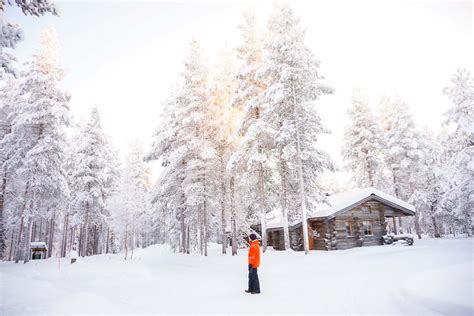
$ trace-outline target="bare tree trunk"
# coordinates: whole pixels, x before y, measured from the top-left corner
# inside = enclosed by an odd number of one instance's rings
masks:
[[[305,254],[309,254],[309,248],[308,241],[309,243],[308,234],[307,215],[306,196],[304,178],[302,161],[301,156],[302,155],[301,150],[301,143],[300,130],[298,126],[296,126],[296,141],[298,173],[298,177],[300,196],[302,219],[303,239],[303,243]],[[296,105],[297,105],[295,92],[294,85],[292,85],[293,107],[293,111],[296,112]]]
[[[70,230],[70,237],[69,246],[67,250],[66,250],[68,254],[68,251],[72,250],[73,247],[76,242],[76,227],[71,227]],[[76,246],[77,248],[77,243]]]
[[[200,254],[203,255],[204,253],[204,231],[203,214],[202,209],[199,205],[198,207],[198,233],[197,233],[199,240],[199,246]]]
[[[267,244],[266,220],[266,210],[265,189],[263,167],[262,163],[259,163],[258,180],[259,199],[260,203],[260,212],[261,212],[260,216],[261,226],[262,248],[262,252],[264,253],[266,252]]]
[[[415,214],[415,230],[419,240],[420,239],[422,238],[421,234],[421,230],[419,222],[419,214],[417,211]]]
[[[203,217],[204,223],[204,228],[203,232],[204,242],[204,255],[207,256],[208,254],[208,228],[207,209],[207,203],[205,199],[205,206],[204,219]]]
[[[133,228],[132,233],[132,240],[131,251],[130,260],[134,259],[133,258],[133,256],[135,245],[135,232]]]
[[[124,260],[127,260],[128,252],[128,232],[126,228],[125,237],[124,243],[125,249],[125,255]]]
[[[33,221],[32,228],[32,230],[30,242],[31,242],[35,241],[36,229],[36,221]]]
[[[83,237],[84,241],[82,243],[83,250],[82,252],[82,256],[88,256],[89,254],[87,248],[88,248],[89,222],[89,203],[86,203],[86,217],[84,225],[83,233]]]
[[[4,221],[4,204],[6,191],[7,177],[6,173],[2,171],[2,183],[0,191],[0,260],[3,259],[6,246],[6,237]]]
[[[25,265],[30,260],[31,254],[30,248],[30,244],[29,240],[31,239],[32,226],[32,222],[31,218],[28,218],[28,220],[27,229],[25,230],[24,241],[24,247],[23,251],[24,261]]]
[[[431,218],[434,230],[434,236],[435,238],[439,238],[441,237],[439,232],[439,228],[435,217],[432,213],[431,216]]]
[[[98,254],[99,252],[99,246],[98,248],[99,240],[99,226],[94,225],[93,232],[94,232],[93,245],[92,251],[94,255]]]
[[[79,230],[79,255],[82,257],[84,257],[84,226],[85,225],[81,224]]]
[[[280,175],[282,191],[281,194],[281,199],[282,213],[283,223],[284,245],[284,250],[288,250],[290,247],[289,232],[288,221],[287,198],[287,183],[286,174],[287,170],[285,161],[283,159],[282,153],[281,149],[279,154],[280,164]]]
[[[38,241],[42,241],[42,235],[43,225],[43,221],[44,220],[40,219],[39,224],[39,230],[38,237]]]
[[[267,244],[266,220],[266,205],[265,184],[263,164],[260,162],[258,165],[258,196],[260,211],[261,212],[260,216],[261,226],[262,248],[262,252],[264,253],[266,252]],[[257,119],[260,117],[260,110],[257,106],[255,114]],[[262,154],[263,151],[261,147],[258,148],[258,154]]]
[[[16,246],[16,250],[15,263],[19,263],[20,259],[21,261],[23,245],[22,242],[22,238],[24,227],[24,215],[21,215],[20,219],[20,223],[19,225],[17,242]]]
[[[221,199],[220,203],[221,209],[221,230],[222,250],[222,254],[226,254],[227,245],[226,226],[226,221],[225,202],[226,196],[225,171],[224,169],[225,167],[222,162],[221,171]]]
[[[108,228],[107,231],[107,235],[106,239],[107,237],[106,244],[106,254],[110,253],[109,252],[109,248],[110,232],[110,228]]]
[[[190,229],[189,225],[187,225],[186,230],[186,253],[189,254],[190,252]]]
[[[305,254],[309,254],[309,247],[308,243],[309,241],[307,219],[306,197],[305,190],[304,178],[302,165],[301,154],[300,143],[299,128],[297,128],[297,152],[298,168],[298,172],[300,196],[302,219],[303,239],[303,243]]]
[[[54,213],[51,219],[50,232],[48,248],[48,257],[49,259],[52,255],[54,245],[54,241],[55,223],[55,215]]]
[[[65,216],[63,228],[63,233],[61,247],[61,257],[66,257],[67,240],[68,232],[68,214],[65,214]]]
[[[227,236],[225,230],[226,226],[225,215],[225,204],[226,190],[225,185],[224,178],[222,178],[221,183],[222,196],[221,197],[221,231],[222,249],[222,253],[225,254],[227,253]]]
[[[13,260],[13,256],[15,245],[14,241],[15,237],[15,231],[16,230],[12,229],[10,245],[8,260],[8,261],[12,261]]]
[[[181,230],[181,238],[180,247],[179,251],[182,253],[186,253],[186,229],[184,215],[184,210],[181,210],[181,224],[180,222]]]
[[[234,197],[235,199],[234,184],[234,177],[232,176],[230,180],[230,202],[231,216],[232,236],[232,256],[237,255],[237,238],[236,219],[236,215],[235,202]]]
[[[26,208],[28,197],[29,186],[29,182],[27,182],[25,190],[24,199],[25,199],[22,208],[20,216],[20,222],[19,226],[17,243],[16,248],[16,254],[15,263],[20,263],[18,262],[22,259],[23,243],[23,237],[22,239],[24,228],[24,221]]]

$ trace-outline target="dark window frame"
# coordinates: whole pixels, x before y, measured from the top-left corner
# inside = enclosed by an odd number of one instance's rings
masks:
[[[364,221],[362,222],[363,226],[363,230],[364,236],[374,236],[373,231],[373,225],[372,221]]]

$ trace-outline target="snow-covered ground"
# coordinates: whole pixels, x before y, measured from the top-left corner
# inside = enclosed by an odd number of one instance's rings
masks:
[[[38,313],[46,314],[87,313],[113,314],[126,313],[243,313],[333,312],[346,313],[386,313],[466,315],[474,315],[473,273],[474,239],[426,239],[416,242],[412,247],[400,245],[367,247],[333,252],[314,251],[307,256],[300,252],[285,252],[269,251],[262,256],[260,274],[262,294],[256,295],[246,294],[247,270],[245,249],[236,257],[220,255],[218,247],[214,246],[209,257],[171,253],[167,247],[158,245],[136,251],[133,260],[124,261],[121,255],[103,255],[80,259],[71,266],[65,258],[59,263],[57,258],[32,262],[25,265],[6,262],[0,263],[0,315],[22,314],[27,315]]]

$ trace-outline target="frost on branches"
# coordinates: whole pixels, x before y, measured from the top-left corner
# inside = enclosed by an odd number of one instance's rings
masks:
[[[103,252],[103,248],[108,248],[109,241],[108,234],[110,213],[105,204],[115,188],[117,163],[109,141],[102,130],[99,110],[95,106],[91,112],[89,122],[80,130],[77,140],[74,156],[74,167],[72,174],[73,182],[71,188],[72,225],[75,229],[73,235],[78,234],[77,239],[78,243],[77,248],[80,256],[86,256]]]
[[[21,9],[25,15],[40,16],[48,13],[57,14],[56,8],[51,0],[0,0],[0,67],[7,73],[16,73],[12,62],[16,60],[13,55],[7,52],[5,49],[14,49],[19,41],[23,40],[24,36],[20,26],[17,24],[5,21],[4,16],[5,10],[7,9],[7,5],[16,5],[21,8]]]
[[[329,132],[323,125],[315,101],[319,99],[321,95],[332,93],[332,88],[325,84],[319,70],[319,63],[304,42],[305,35],[291,9],[286,5],[275,5],[274,10],[269,18],[268,27],[268,34],[265,43],[266,54],[265,63],[259,74],[266,86],[261,100],[267,104],[265,111],[262,116],[264,122],[274,127],[274,146],[278,164],[281,183],[283,218],[287,219],[288,208],[293,211],[300,210],[303,227],[305,252],[308,253],[306,221],[306,213],[313,210],[318,203],[325,200],[324,194],[317,185],[317,180],[320,174],[326,169],[332,169],[332,162],[328,155],[318,147],[319,134]],[[288,189],[291,186],[297,188],[296,192]]]
[[[358,187],[362,188],[367,187],[373,187],[382,190],[387,190],[387,179],[384,173],[385,169],[382,152],[384,145],[382,137],[382,132],[368,104],[368,99],[359,91],[355,91],[352,100],[352,105],[348,111],[348,115],[351,120],[351,124],[345,128],[344,135],[344,142],[342,151],[342,155],[346,163],[346,169],[353,173],[352,181],[356,183]]]
[[[110,199],[108,203],[111,213],[112,221],[111,225],[117,241],[118,248],[125,250],[124,258],[127,259],[130,251],[130,259],[132,259],[134,248],[148,246],[153,239],[151,235],[153,232],[152,220],[150,212],[148,193],[150,189],[150,170],[145,164],[144,160],[143,147],[140,142],[136,141],[130,144],[124,167],[119,178],[117,189]]]
[[[17,87],[10,133],[4,136],[1,148],[5,159],[3,167],[6,173],[14,172],[14,177],[23,181],[23,200],[20,209],[16,247],[16,261],[23,259],[27,261],[29,257],[24,253],[29,253],[29,242],[36,231],[36,225],[44,221],[54,223],[55,219],[68,197],[68,190],[63,163],[65,156],[66,141],[65,128],[69,123],[69,95],[57,88],[57,83],[61,80],[63,75],[56,58],[56,37],[54,29],[48,29],[42,36],[42,51],[34,57],[34,61],[30,63],[27,71],[23,73],[14,86]]]
[[[262,66],[263,51],[258,30],[256,17],[250,13],[245,14],[245,24],[241,26],[243,43],[238,49],[238,56],[242,64],[237,73],[237,90],[234,100],[234,107],[242,111],[242,117],[239,128],[240,141],[229,162],[229,167],[239,173],[238,182],[241,191],[247,198],[243,200],[248,208],[247,217],[251,220],[260,219],[262,231],[266,231],[265,220],[265,214],[271,210],[273,202],[276,198],[276,186],[274,172],[271,166],[271,150],[274,139],[274,128],[264,118],[265,104],[260,100],[266,86],[257,76],[257,72]],[[267,247],[266,234],[262,234],[263,252]]]
[[[466,70],[459,69],[454,75],[451,81],[451,86],[444,89],[444,93],[448,95],[453,105],[451,109],[445,113],[445,124],[453,130],[449,134],[449,141],[446,143],[444,156],[446,165],[445,172],[445,176],[448,180],[444,203],[449,206],[449,210],[447,214],[455,218],[469,235],[472,235],[473,229],[472,217],[474,210],[474,102],[474,84],[469,72]]]
[[[173,238],[173,246],[185,253],[198,249],[206,256],[209,233],[210,213],[209,196],[211,166],[216,158],[215,148],[210,140],[211,132],[209,125],[209,107],[210,101],[208,83],[208,73],[204,63],[204,58],[198,43],[194,40],[190,45],[190,51],[184,63],[184,70],[181,83],[175,94],[166,106],[163,123],[166,127],[157,131],[152,150],[148,158],[150,160],[162,158],[165,168],[160,179],[153,199],[156,207],[171,215],[169,230],[175,237],[179,235],[179,239]]]

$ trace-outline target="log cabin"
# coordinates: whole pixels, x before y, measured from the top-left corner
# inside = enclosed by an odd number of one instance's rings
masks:
[[[327,196],[327,203],[320,204],[313,213],[308,214],[308,242],[310,250],[328,250],[347,249],[355,247],[378,245],[383,245],[383,236],[387,234],[389,221],[392,230],[395,234],[399,232],[403,217],[415,215],[415,207],[397,198],[373,188],[366,188],[348,191]],[[277,250],[284,250],[283,227],[281,217],[275,216],[267,221],[267,244]],[[297,222],[289,227],[290,239],[290,245],[292,249],[299,251],[303,250],[303,243],[302,222]]]

